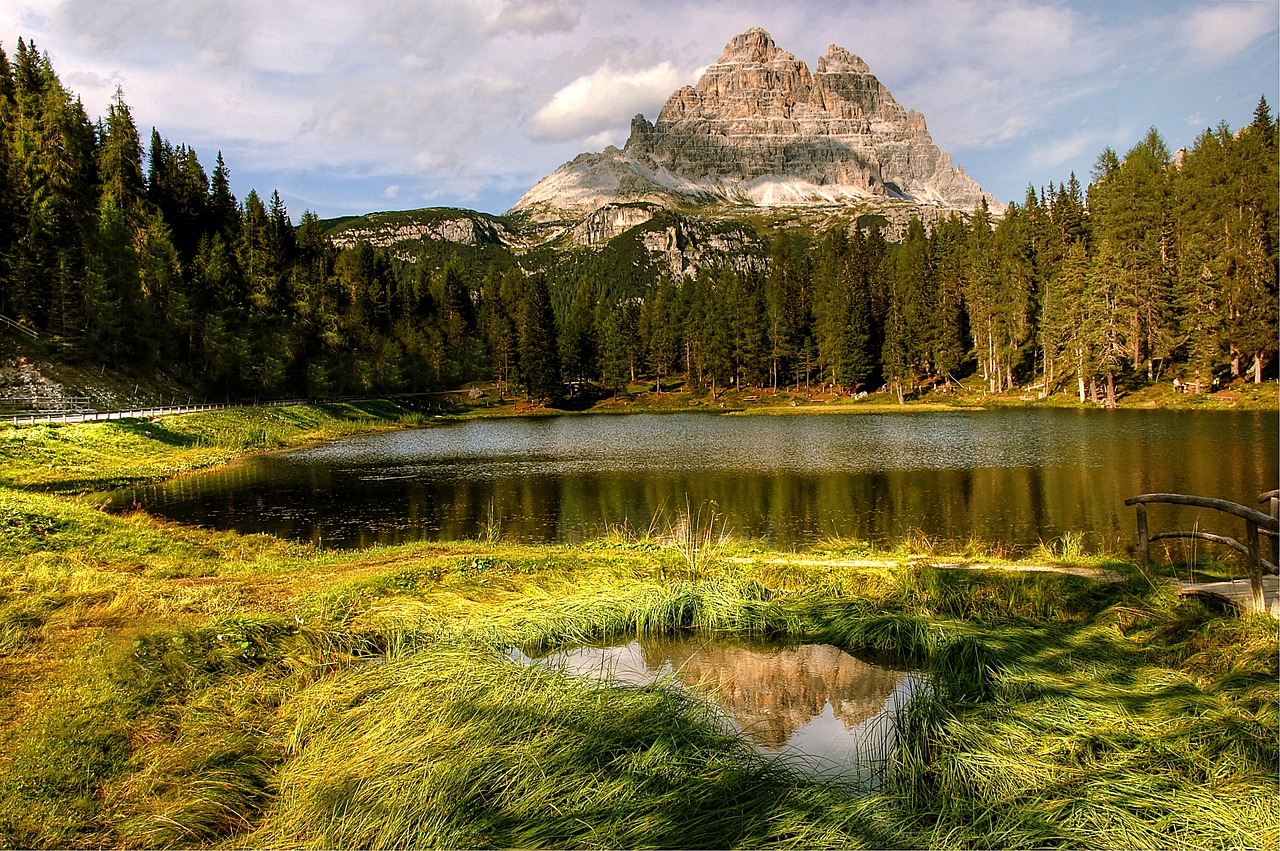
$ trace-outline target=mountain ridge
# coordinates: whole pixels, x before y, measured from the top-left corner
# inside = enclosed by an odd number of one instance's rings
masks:
[[[858,205],[915,205],[969,213],[983,201],[996,214],[1004,208],[933,143],[921,113],[903,108],[857,56],[832,43],[812,74],[806,63],[778,47],[765,29],[753,28],[730,39],[718,61],[707,68],[696,84],[673,92],[653,123],[640,114],[634,117],[626,146],[581,154],[537,183],[508,211],[544,221],[580,217],[609,203],[641,201],[667,206],[798,207]]]

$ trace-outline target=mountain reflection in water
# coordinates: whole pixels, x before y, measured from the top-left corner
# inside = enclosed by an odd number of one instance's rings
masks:
[[[873,784],[880,778],[889,753],[896,742],[895,716],[906,707],[922,681],[918,674],[869,664],[830,645],[806,645],[790,647],[746,647],[687,640],[645,639],[614,647],[585,647],[559,652],[535,660],[514,649],[509,652],[513,659],[614,685],[641,686],[662,680],[676,683],[713,701],[733,729],[743,734],[764,756],[785,759],[806,774]]]

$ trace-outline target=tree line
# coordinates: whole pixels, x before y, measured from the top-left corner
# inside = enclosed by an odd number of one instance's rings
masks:
[[[315,213],[305,212],[295,227],[278,194],[235,199],[221,153],[209,173],[194,150],[152,132],[146,149],[120,92],[96,122],[58,78],[46,55],[20,38],[12,60],[0,49],[0,314],[38,332],[50,356],[148,373],[163,370],[208,394],[281,396],[424,391],[495,379],[538,399],[621,389],[636,381],[715,394],[726,388],[836,387],[848,393],[885,388],[899,397],[977,374],[992,393],[1029,385],[1111,404],[1124,389],[1173,377],[1196,387],[1247,375],[1260,382],[1277,351],[1277,126],[1264,99],[1240,133],[1221,123],[1175,156],[1154,128],[1126,154],[1103,150],[1086,189],[1075,178],[1035,191],[996,218],[985,208],[924,224],[915,218],[894,244],[876,227],[838,227],[821,234],[780,231],[759,234],[765,253],[751,262],[726,262],[675,279],[624,236],[602,250],[512,252],[428,242],[414,263],[363,242],[338,251]]]

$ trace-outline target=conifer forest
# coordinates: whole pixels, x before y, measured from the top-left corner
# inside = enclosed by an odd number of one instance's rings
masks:
[[[278,195],[233,197],[228,163],[152,132],[145,143],[120,92],[102,118],[92,119],[35,45],[20,40],[12,57],[0,52],[0,315],[36,334],[48,358],[146,373],[162,370],[209,397],[321,397],[361,393],[411,393],[497,380],[535,399],[557,400],[591,387],[605,393],[637,381],[709,391],[825,385],[850,393],[883,389],[899,398],[974,375],[993,393],[1023,386],[1112,404],[1119,389],[1174,379],[1200,386],[1275,373],[1277,345],[1277,122],[1264,99],[1249,126],[1205,128],[1189,150],[1172,152],[1154,127],[1126,152],[1102,150],[1086,186],[1073,175],[1028,193],[999,217],[984,208],[924,224],[915,218],[894,243],[874,224],[814,232],[758,225],[760,252],[675,278],[624,236],[600,248],[512,250],[427,241],[415,263],[363,242],[339,251],[328,236],[332,225],[305,211],[296,225]]]

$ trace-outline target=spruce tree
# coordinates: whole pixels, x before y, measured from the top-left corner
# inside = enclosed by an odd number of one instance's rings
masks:
[[[599,373],[600,362],[597,345],[602,336],[596,320],[596,309],[597,296],[594,281],[588,275],[583,275],[577,285],[560,333],[560,361],[565,381],[582,382]]]
[[[557,354],[558,350],[554,317],[545,277],[539,273],[526,280],[520,304],[518,327],[519,375],[522,384],[530,398],[542,401],[549,401],[559,398],[562,387]]]

